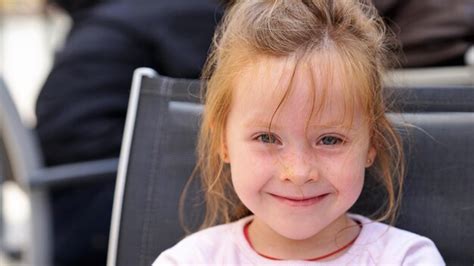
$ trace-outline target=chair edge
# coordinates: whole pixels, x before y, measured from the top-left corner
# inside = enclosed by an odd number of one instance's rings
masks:
[[[121,213],[122,213],[123,197],[125,189],[127,171],[135,123],[136,115],[138,108],[139,97],[142,81],[144,77],[149,77],[151,78],[159,76],[157,72],[150,68],[139,68],[134,71],[127,113],[118,166],[117,176],[114,195],[112,214],[107,257],[107,266],[115,266],[117,262],[117,254],[119,237]]]

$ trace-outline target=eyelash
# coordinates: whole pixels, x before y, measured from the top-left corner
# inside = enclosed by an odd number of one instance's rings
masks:
[[[327,146],[330,146],[344,144],[346,141],[343,139],[337,136],[330,135],[327,135],[320,138],[320,140],[316,143],[319,144]],[[324,140],[331,139],[337,143],[328,144],[324,144]]]
[[[319,145],[330,146],[344,144],[346,141],[340,137],[331,135],[327,135],[322,137],[321,137],[317,143]],[[278,138],[278,137],[271,133],[263,133],[258,135],[255,139],[262,143],[269,144],[281,144],[281,142]],[[332,143],[323,143],[328,140]]]
[[[261,133],[263,134],[259,134],[255,139],[259,141],[260,142],[267,144],[281,144],[281,143],[277,137],[274,134],[270,133]],[[265,140],[263,139],[264,137],[265,139]]]

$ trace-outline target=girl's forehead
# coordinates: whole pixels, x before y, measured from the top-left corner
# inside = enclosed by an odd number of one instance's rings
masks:
[[[358,108],[356,101],[352,95],[354,89],[348,84],[356,82],[349,75],[337,57],[331,57],[316,53],[304,58],[298,58],[294,56],[280,57],[263,56],[257,57],[243,69],[234,84],[232,106],[238,105],[240,110],[244,110],[253,116],[269,116],[278,115],[291,106],[293,113],[305,114],[309,120],[318,119],[326,121],[325,114],[330,114],[331,118],[337,117],[340,123],[345,123],[347,119],[352,120],[354,116],[354,108]]]
[[[273,98],[279,96],[285,88],[288,88],[291,80],[291,74],[294,70],[296,64],[288,57],[283,58],[271,57],[262,57],[254,60],[244,68],[242,74],[237,80],[236,93],[254,94],[260,96],[266,95],[267,96],[275,96]]]
[[[303,58],[299,58],[295,56],[278,57],[274,56],[257,56],[244,66],[240,74],[234,83],[236,93],[273,95],[285,94],[288,88],[296,88],[300,91],[302,88],[311,89],[317,93],[322,91],[335,92],[342,90],[347,83],[349,78],[346,72],[346,68],[338,57],[331,57],[322,52],[320,53],[313,53]],[[328,50],[327,53],[333,53]]]

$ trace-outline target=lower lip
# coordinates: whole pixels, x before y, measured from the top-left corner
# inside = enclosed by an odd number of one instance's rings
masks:
[[[324,194],[320,196],[308,198],[307,199],[297,200],[279,196],[278,195],[270,194],[272,197],[285,204],[294,207],[305,207],[314,205],[322,201],[328,194]]]

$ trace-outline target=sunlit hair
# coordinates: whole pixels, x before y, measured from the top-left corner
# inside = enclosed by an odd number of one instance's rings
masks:
[[[374,164],[369,169],[383,186],[387,196],[385,208],[377,213],[373,219],[394,221],[403,179],[403,155],[401,141],[385,114],[386,108],[383,92],[382,75],[392,60],[385,26],[373,6],[365,1],[348,0],[323,1],[319,0],[243,0],[236,2],[228,11],[215,35],[212,49],[203,73],[203,98],[205,105],[197,149],[198,159],[195,176],[200,176],[205,196],[206,212],[202,228],[217,224],[230,222],[250,214],[249,210],[241,203],[233,189],[230,174],[230,169],[221,158],[227,118],[230,111],[235,82],[244,68],[261,56],[278,57],[295,57],[301,61],[314,55],[327,55],[322,68],[342,68],[338,73],[344,73],[345,105],[350,106],[356,103],[362,108],[371,131],[371,144],[376,148],[377,154]],[[314,109],[318,109],[319,104],[324,104],[324,100],[320,103],[315,103]],[[324,90],[330,90],[330,84],[326,84]],[[338,62],[337,66],[333,66],[333,61]],[[332,82],[330,77],[326,83]]]

